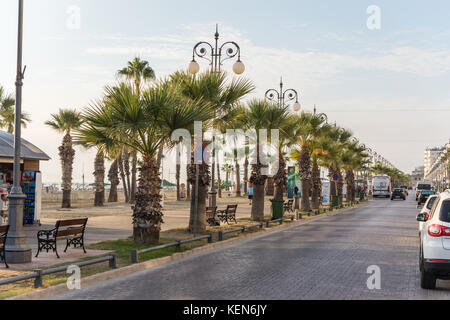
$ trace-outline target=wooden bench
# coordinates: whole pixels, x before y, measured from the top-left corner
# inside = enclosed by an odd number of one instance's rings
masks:
[[[283,204],[284,212],[289,211],[289,212],[293,212],[293,200],[291,200],[293,199],[289,200]]]
[[[217,206],[215,207],[206,207],[206,219],[207,223],[211,226],[215,226],[220,225],[220,221],[217,220],[216,216]]]
[[[224,210],[217,210],[217,217],[218,217],[220,221],[227,222],[225,223],[229,224],[229,221],[234,220],[235,223],[237,223],[236,218],[236,214],[237,204],[233,204],[235,205],[227,205],[227,208]]]
[[[45,249],[47,253],[49,250],[53,250],[56,254],[57,258],[60,258],[57,251],[57,240],[66,240],[66,246],[64,252],[66,252],[67,248],[71,245],[75,247],[78,245],[83,248],[84,253],[86,253],[84,245],[84,233],[88,218],[83,218],[81,219],[58,220],[54,228],[50,230],[42,230],[38,231],[37,235],[38,243],[38,251],[35,257],[38,257],[39,253]]]
[[[9,267],[6,261],[6,254],[5,252],[6,240],[9,228],[9,225],[4,225],[0,226],[0,257],[3,261],[5,264],[6,268],[10,268]]]

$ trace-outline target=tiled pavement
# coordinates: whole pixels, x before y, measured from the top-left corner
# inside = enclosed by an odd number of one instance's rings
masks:
[[[415,219],[417,212],[413,196],[406,201],[393,201],[382,199],[371,201],[369,205],[343,214],[331,216],[302,225],[296,226],[200,255],[173,262],[166,265],[88,287],[53,298],[57,299],[326,299],[450,299],[450,281],[438,281],[436,290],[422,290],[419,284],[417,223]],[[366,283],[368,278],[367,267],[375,264],[381,268],[381,289],[368,290]]]

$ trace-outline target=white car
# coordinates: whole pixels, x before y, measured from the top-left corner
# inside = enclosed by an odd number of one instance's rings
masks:
[[[436,285],[436,279],[443,279],[450,280],[450,193],[442,192],[434,202],[427,219],[426,215],[421,213],[417,217],[417,221],[424,222],[421,234],[419,264],[419,268],[421,272],[421,287],[425,289],[434,289]]]
[[[438,197],[438,195],[430,195],[422,208],[420,212],[421,214],[425,214],[426,219],[428,219],[430,211],[435,201]],[[424,224],[424,222],[423,221],[419,221],[419,236]]]

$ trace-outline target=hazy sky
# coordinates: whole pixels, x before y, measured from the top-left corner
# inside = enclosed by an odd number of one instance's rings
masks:
[[[400,169],[408,172],[423,162],[424,147],[443,145],[449,139],[450,93],[447,86],[450,81],[450,3],[446,1],[366,1],[362,0],[346,1],[232,1],[69,0],[25,0],[24,35],[24,62],[27,66],[23,92],[23,109],[31,115],[33,121],[23,132],[23,136],[46,152],[53,159],[41,165],[44,181],[59,182],[61,172],[57,150],[63,137],[42,124],[59,108],[82,108],[101,96],[105,84],[114,84],[116,71],[137,55],[149,61],[159,78],[179,69],[184,69],[191,58],[193,45],[200,40],[213,41],[215,24],[219,22],[220,42],[232,40],[240,44],[242,59],[246,66],[245,76],[253,80],[257,88],[252,96],[262,98],[266,89],[277,86],[282,75],[286,88],[298,89],[303,109],[311,110],[315,103],[319,111],[326,112],[330,120],[350,129],[364,143],[378,152]],[[17,24],[17,0],[0,0],[0,84],[13,94],[15,76]],[[87,181],[92,181],[94,152],[77,148],[73,179],[80,182],[83,165]],[[366,11],[371,4],[380,7],[381,28],[370,30],[365,23],[370,15]],[[171,166],[170,180],[174,180],[174,170],[167,159],[165,169],[165,178]],[[227,61],[223,68],[231,71],[232,62]],[[73,14],[80,13],[79,29]],[[201,62],[201,67],[206,70],[207,62]]]

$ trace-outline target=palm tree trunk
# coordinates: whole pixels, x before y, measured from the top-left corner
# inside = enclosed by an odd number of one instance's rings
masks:
[[[275,190],[274,199],[279,200],[283,200],[283,194],[285,187],[287,183],[287,178],[286,163],[284,158],[281,152],[280,151],[278,158],[278,170],[275,176],[274,177]]]
[[[337,172],[338,176],[337,185],[337,189],[339,205],[342,205],[343,203],[343,179],[342,175],[341,170],[338,170]]]
[[[180,201],[181,199],[180,181],[180,173],[181,167],[180,163],[177,163],[176,166],[176,187],[177,197],[177,201]]]
[[[72,138],[69,132],[63,138],[62,144],[59,148],[59,155],[61,160],[62,168],[62,187],[63,193],[62,204],[62,208],[71,208],[71,187],[72,181],[73,163],[74,159],[75,151],[72,146]]]
[[[129,201],[129,197],[128,190],[125,177],[123,162],[122,152],[120,152],[118,158],[119,169],[122,182],[123,186],[123,190],[125,199],[125,202],[128,203]]]
[[[249,163],[247,155],[245,158],[244,165],[244,194],[246,195],[248,192],[248,169]]]
[[[117,202],[118,200],[117,187],[119,183],[118,170],[118,162],[117,157],[112,163],[110,167],[110,169],[108,173],[108,178],[111,184],[108,200],[108,202]]]
[[[136,202],[133,208],[133,237],[135,242],[141,244],[154,244],[159,242],[161,225],[163,216],[161,202],[162,196],[160,195],[161,181],[158,167],[153,156],[143,155],[142,160],[143,162],[139,174],[138,189],[136,195]]]
[[[274,194],[274,181],[273,177],[268,177],[266,181],[266,195],[269,196],[273,196]]]
[[[104,159],[103,152],[97,152],[94,163],[94,167],[95,189],[95,193],[94,206],[103,206],[104,204],[104,199],[105,195],[104,184],[105,172]]]
[[[221,185],[222,183],[220,173],[220,165],[217,159],[217,171],[218,187],[218,197],[221,198],[222,198],[222,190]]]
[[[130,199],[130,203],[134,203],[135,202],[136,186],[137,180],[136,182],[137,170],[137,152],[138,151],[134,150],[132,152],[132,158],[131,177],[131,184]]]
[[[320,173],[320,169],[317,163],[318,162],[314,160],[311,174],[312,176],[312,208],[315,209],[319,209],[321,200],[321,186]]]
[[[309,211],[311,209],[309,196],[310,192],[310,184],[309,182],[311,174],[310,169],[311,164],[309,152],[308,147],[303,143],[300,153],[298,163],[299,161],[299,174],[301,182],[301,210],[305,211]]]
[[[252,173],[251,171],[250,181],[253,185],[253,197],[251,211],[251,219],[254,221],[258,221],[260,222],[264,220],[264,187],[267,177],[266,175],[262,175],[261,172],[262,164],[259,163],[252,165]]]
[[[131,197],[131,193],[130,174],[130,155],[128,151],[129,150],[124,149],[124,153],[123,157],[125,176],[126,174],[127,186],[129,198],[131,200],[130,195]]]
[[[157,162],[156,164],[158,168],[158,170],[160,170],[161,164],[163,153],[163,146],[161,146],[158,151],[157,158]]]
[[[240,175],[240,166],[238,162],[239,161],[235,161],[235,165],[236,183],[236,197],[240,197],[241,196],[241,192]]]
[[[191,200],[191,184],[189,182],[188,172],[189,170],[189,165],[190,164],[186,165],[186,200]]]
[[[206,231],[206,202],[208,187],[210,181],[209,166],[205,163],[196,165],[192,160],[193,165],[189,165],[188,175],[189,181],[192,185],[192,192],[190,212],[189,227],[189,231],[192,233],[201,233]],[[198,181],[196,180],[198,175]]]

